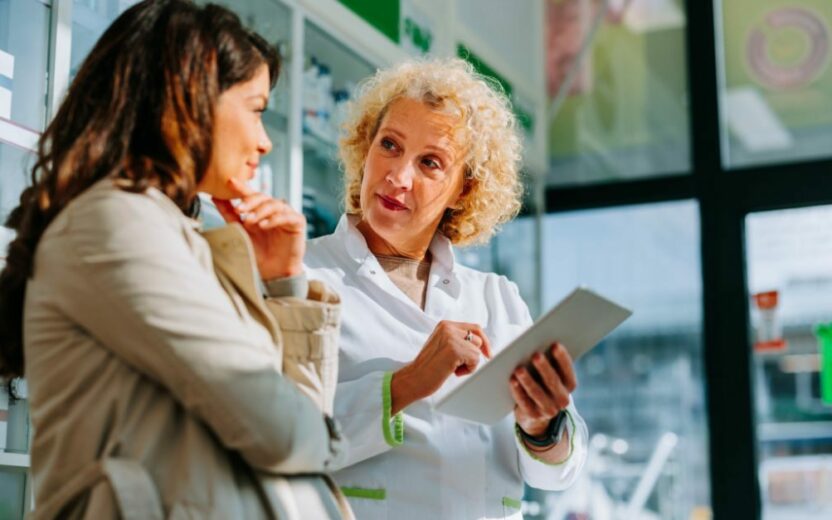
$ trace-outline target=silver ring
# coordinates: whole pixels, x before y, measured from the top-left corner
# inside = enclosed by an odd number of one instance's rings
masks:
[[[464,339],[469,342],[473,342],[473,337],[474,337],[471,331],[469,329]]]

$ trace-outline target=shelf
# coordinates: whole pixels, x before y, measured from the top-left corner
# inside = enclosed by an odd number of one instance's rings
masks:
[[[832,507],[817,508],[809,506],[774,506],[766,503],[764,516],[766,520],[817,520],[821,518],[830,518],[832,515]]]
[[[30,151],[35,151],[37,147],[37,143],[40,137],[40,133],[36,131],[4,118],[0,118],[0,142],[6,143]]]
[[[338,147],[336,143],[327,140],[310,133],[303,133],[303,146],[304,152],[306,152],[314,158],[320,161],[331,164],[338,162]]]
[[[760,442],[795,441],[822,440],[832,439],[832,421],[805,421],[803,422],[773,423],[760,423],[757,428],[757,437]]]
[[[30,457],[28,454],[5,452],[0,451],[0,470],[23,471],[27,471],[30,466]]]
[[[287,116],[274,110],[266,110],[262,115],[263,122],[266,126],[279,132],[286,133],[288,128],[288,121]]]
[[[307,60],[313,57],[320,63],[330,68],[333,81],[333,89],[345,88],[349,84],[357,84],[375,72],[376,66],[351,48],[349,44],[357,42],[342,41],[322,29],[313,22],[307,20],[305,27],[305,56]]]

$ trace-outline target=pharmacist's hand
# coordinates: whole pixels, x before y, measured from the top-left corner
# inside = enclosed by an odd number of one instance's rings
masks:
[[[231,178],[228,182],[228,187],[241,202],[236,207],[226,200],[212,199],[226,223],[241,223],[251,239],[261,277],[266,280],[296,275],[302,273],[302,263],[306,245],[306,220],[304,216],[293,209],[284,201],[275,199],[265,194],[256,192],[242,182]]]
[[[509,381],[510,390],[515,403],[515,420],[525,432],[533,436],[538,436],[544,434],[550,422],[560,411],[568,406],[571,392],[578,386],[571,357],[563,345],[556,343],[551,346],[548,356],[537,352],[531,357],[530,364],[539,377],[535,377],[527,365],[523,365],[515,369]]]
[[[438,324],[418,355],[412,362],[394,373],[391,383],[392,413],[396,413],[413,402],[431,395],[438,390],[451,374],[462,376],[472,373],[476,368],[482,354],[487,358],[491,358],[491,349],[489,340],[480,326],[472,323],[443,321]]]

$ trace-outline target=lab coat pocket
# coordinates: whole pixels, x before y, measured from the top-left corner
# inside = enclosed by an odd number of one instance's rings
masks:
[[[364,487],[342,486],[341,491],[346,496],[353,511],[356,519],[370,519],[387,518],[388,514],[388,509],[387,490],[383,487]]]
[[[503,511],[503,519],[522,520],[522,516],[521,512],[522,508],[522,502],[520,499],[509,497],[503,497],[502,501]]]

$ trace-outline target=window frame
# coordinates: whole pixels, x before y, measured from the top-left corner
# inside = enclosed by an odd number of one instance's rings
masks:
[[[749,316],[745,250],[745,218],[751,212],[832,204],[832,157],[788,163],[732,168],[722,165],[719,68],[716,2],[687,0],[684,7],[686,18],[686,49],[690,118],[691,168],[689,174],[578,186],[545,188],[545,212],[552,213],[687,199],[697,200],[700,210],[704,360],[709,439],[711,504],[715,519],[761,518],[762,510],[758,473],[758,463],[752,380],[752,354],[748,328]]]

